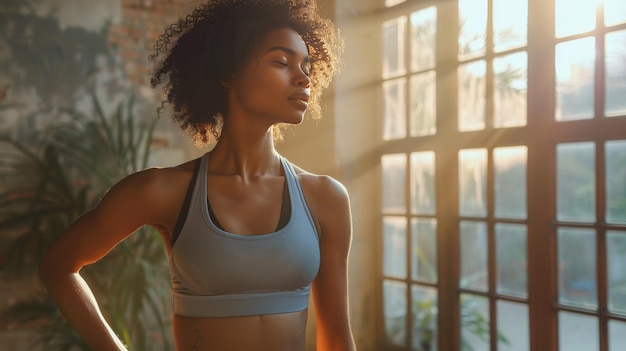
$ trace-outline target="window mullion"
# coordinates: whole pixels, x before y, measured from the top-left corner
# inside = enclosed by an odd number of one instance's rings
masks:
[[[435,151],[437,155],[436,164],[437,181],[436,186],[437,210],[438,266],[439,270],[438,327],[438,350],[460,350],[460,333],[459,292],[458,285],[460,252],[459,248],[458,185],[458,163],[457,159],[458,147],[455,141],[458,136],[456,119],[458,114],[457,96],[458,16],[458,4],[454,1],[442,2],[438,5],[436,59],[437,57],[437,86],[436,90],[437,102],[437,134],[439,138],[450,142],[438,143]]]
[[[558,330],[554,303],[556,295],[556,253],[555,228],[553,224],[555,210],[554,171],[555,158],[554,153],[555,143],[550,133],[554,126],[554,84],[555,80],[554,61],[554,47],[553,36],[546,33],[554,33],[554,0],[529,0],[528,45],[528,127],[533,136],[528,141],[528,270],[530,309],[530,345],[532,351],[557,350]]]

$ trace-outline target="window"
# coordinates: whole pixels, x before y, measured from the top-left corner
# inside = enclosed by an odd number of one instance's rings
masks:
[[[386,350],[416,350],[617,351],[626,344],[626,224],[626,3],[621,0],[580,0],[574,7],[570,0],[462,0],[447,2],[408,0],[396,9],[389,0],[381,22],[382,44],[382,100],[381,205],[382,281],[381,327]]]

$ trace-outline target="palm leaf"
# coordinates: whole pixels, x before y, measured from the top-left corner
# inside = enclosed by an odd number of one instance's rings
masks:
[[[1,315],[2,319],[5,323],[13,323],[21,325],[48,323],[55,321],[60,316],[58,310],[55,306],[47,297],[40,295],[30,300],[19,302],[2,311]]]
[[[104,192],[123,176],[146,167],[152,147],[152,139],[157,120],[142,122],[134,116],[134,99],[118,104],[110,115],[106,115],[99,100],[93,97],[93,115],[70,109],[58,109],[55,123],[45,130],[28,136],[29,142],[21,142],[19,138],[0,137],[0,143],[7,145],[0,153],[0,179],[4,187],[0,190],[0,231],[14,237],[8,251],[4,269],[14,273],[33,272],[36,264],[43,253],[65,230],[75,218],[93,206]],[[150,331],[157,330],[164,336],[163,350],[171,349],[166,322],[162,316],[168,306],[167,289],[169,285],[165,251],[162,240],[151,230],[141,228],[96,264],[84,268],[81,272],[98,297],[104,313],[120,337],[135,350],[151,349]],[[87,345],[59,315],[51,300],[46,295],[39,311],[33,306],[27,308],[29,301],[10,307],[7,313],[15,318],[15,323],[25,323],[40,315],[48,315],[49,323],[38,329],[39,336],[34,342],[48,350],[88,350]]]

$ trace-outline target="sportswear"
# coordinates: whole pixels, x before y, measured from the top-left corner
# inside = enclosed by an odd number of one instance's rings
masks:
[[[240,235],[222,230],[211,217],[207,197],[208,158],[210,153],[206,153],[197,165],[174,232],[169,262],[171,276],[174,314],[192,317],[225,317],[259,315],[300,311],[307,308],[311,284],[319,269],[320,257],[318,234],[293,167],[285,158],[281,157],[285,178],[285,192],[283,210],[288,206],[289,216],[285,224],[272,233],[255,235]]]

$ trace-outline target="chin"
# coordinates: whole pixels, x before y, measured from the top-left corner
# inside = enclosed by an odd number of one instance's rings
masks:
[[[304,116],[301,116],[301,117],[292,123],[292,124],[297,125],[301,124],[304,120]]]
[[[302,123],[304,119],[304,113],[303,113],[296,115],[286,116],[278,121],[278,123],[281,123],[294,125],[298,125]]]

